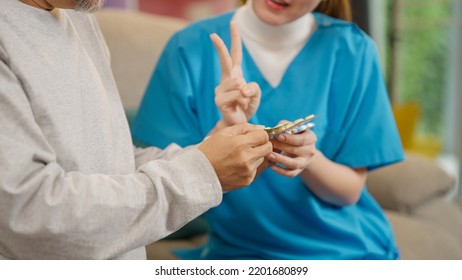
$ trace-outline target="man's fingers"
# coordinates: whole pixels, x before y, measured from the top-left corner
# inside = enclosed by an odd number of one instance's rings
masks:
[[[237,66],[237,67],[241,68],[242,62],[242,44],[241,39],[238,28],[234,22],[230,22],[231,42],[231,58],[233,66]]]
[[[264,126],[251,124],[247,123],[240,123],[242,124],[238,124],[228,127],[224,128],[223,130],[226,134],[233,135],[243,135],[252,132],[257,131],[260,136],[265,139],[265,140],[261,142],[265,142],[269,140],[269,138],[267,134],[264,130]]]
[[[254,130],[248,131],[245,136],[245,140],[250,146],[255,147],[265,144],[266,142],[271,143],[269,140],[269,138],[267,132],[261,129],[256,129]],[[272,152],[272,144],[270,144],[271,146],[271,151],[269,152]]]
[[[233,63],[226,46],[223,41],[217,34],[213,33],[210,37],[218,53],[220,61],[222,79],[229,77],[232,75]]]
[[[256,154],[258,157],[262,157],[262,159],[260,163],[257,165],[259,165],[264,161],[265,157],[272,153],[272,147],[271,142],[268,142],[261,145],[255,146],[253,149],[253,150]]]

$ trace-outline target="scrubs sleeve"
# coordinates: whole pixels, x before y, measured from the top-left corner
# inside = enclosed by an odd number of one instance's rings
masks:
[[[186,59],[186,49],[180,46],[178,33],[172,37],[166,46],[160,58],[149,83],[132,128],[132,134],[135,140],[142,142],[144,144],[151,145],[163,148],[173,142],[181,146],[196,144],[203,139],[198,122],[194,100],[194,92],[193,85],[189,71],[189,66]]]
[[[390,102],[382,74],[377,52],[375,45],[368,37],[365,41],[364,50],[361,58],[357,60],[359,71],[353,86],[353,95],[343,130],[344,138],[333,161],[355,168],[362,167],[366,167],[370,170],[389,164],[400,161],[404,158],[401,142],[392,111]]]

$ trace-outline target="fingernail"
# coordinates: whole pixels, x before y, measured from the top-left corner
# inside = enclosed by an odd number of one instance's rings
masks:
[[[276,160],[276,155],[275,157],[274,153],[272,153],[268,155],[268,160],[272,161]]]
[[[286,136],[284,134],[280,134],[277,138],[277,140],[281,141],[285,141],[286,140]]]
[[[243,90],[244,94],[249,95],[252,93],[251,89],[248,87],[244,87]]]

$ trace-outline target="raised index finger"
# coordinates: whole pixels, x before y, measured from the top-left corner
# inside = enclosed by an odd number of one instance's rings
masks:
[[[217,50],[219,56],[221,68],[221,75],[222,79],[232,76],[232,72],[233,64],[232,60],[230,56],[227,48],[223,41],[217,34],[213,33],[210,37],[214,45]]]

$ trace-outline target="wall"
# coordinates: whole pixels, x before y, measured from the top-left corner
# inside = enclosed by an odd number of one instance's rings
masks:
[[[191,20],[195,20],[209,16],[227,11],[236,7],[239,1],[235,0],[159,0],[106,0],[105,7],[111,7],[137,10],[164,15],[168,15]]]

